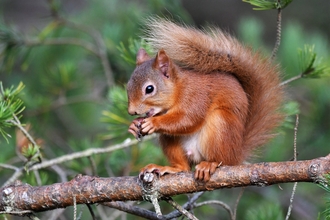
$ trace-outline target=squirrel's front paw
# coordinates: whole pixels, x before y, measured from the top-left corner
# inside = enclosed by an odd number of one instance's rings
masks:
[[[216,168],[220,167],[221,163],[213,162],[202,161],[202,162],[197,165],[196,164],[195,170],[195,174],[194,176],[196,180],[200,180],[206,182],[210,180],[211,175],[215,172]]]
[[[151,182],[153,180],[153,176],[148,174],[154,173],[158,177],[162,175],[161,171],[163,168],[164,167],[154,164],[150,164],[141,169],[139,175],[139,179],[145,182]]]
[[[180,166],[176,167],[168,166],[162,166],[154,164],[149,164],[140,170],[139,179],[145,182],[152,182],[154,176],[149,174],[154,174],[158,177],[162,176],[166,174],[175,173],[183,171],[189,171],[190,169],[190,167]]]
[[[153,122],[152,121],[153,118],[151,117],[149,118],[145,118],[143,121],[143,122],[141,126],[141,130],[143,134],[147,134],[149,135],[155,132],[155,127]]]
[[[130,125],[128,131],[132,134],[133,134],[136,139],[140,140],[143,136],[143,134],[141,130],[141,126],[143,122],[144,118],[143,117],[139,117],[139,118],[134,119]]]

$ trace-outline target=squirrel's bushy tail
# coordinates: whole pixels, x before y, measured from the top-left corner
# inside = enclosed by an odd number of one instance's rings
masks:
[[[282,117],[278,110],[281,105],[283,91],[280,85],[280,76],[278,68],[274,65],[266,58],[244,46],[234,38],[218,29],[212,28],[203,31],[183,25],[178,25],[168,20],[157,18],[152,18],[147,20],[146,40],[150,43],[155,50],[164,49],[168,56],[178,65],[182,68],[188,68],[204,74],[210,73],[216,71],[221,71],[233,74],[239,80],[245,91],[249,100],[249,115],[247,119],[244,137],[244,148],[252,149],[264,144],[272,136],[273,129],[280,124]]]

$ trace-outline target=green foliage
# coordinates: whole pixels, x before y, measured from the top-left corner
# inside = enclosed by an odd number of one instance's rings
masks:
[[[18,47],[22,40],[22,39],[21,35],[18,34],[16,30],[11,27],[6,26],[3,24],[1,24],[0,27],[0,41],[3,47],[5,48],[6,52],[11,49],[17,47]]]
[[[30,172],[21,180],[25,183],[27,183],[34,186],[39,185],[39,182],[38,184],[37,179],[34,172]],[[39,177],[41,178],[37,178],[41,181],[41,185],[45,185],[50,182],[50,177],[49,173],[48,173],[44,171],[40,171],[39,173]]]
[[[5,131],[5,129],[14,125],[12,121],[15,117],[19,117],[20,113],[24,110],[23,102],[22,100],[18,98],[18,94],[22,91],[24,87],[23,83],[19,83],[19,84],[15,89],[13,86],[9,88],[4,89],[1,80],[0,82],[0,133],[7,141],[8,143],[8,137],[12,137]]]
[[[104,138],[108,139],[119,138],[117,137],[127,138],[128,134],[127,130],[133,118],[127,112],[127,98],[126,91],[122,87],[116,86],[109,90],[108,98],[109,102],[108,108],[102,112],[103,118],[102,116],[101,121],[107,124],[107,135],[104,135]]]
[[[261,203],[261,204],[248,210],[247,212],[246,219],[249,220],[280,220],[284,219],[284,216],[280,206],[278,205],[280,204],[268,203]]]
[[[45,93],[48,93],[56,97],[57,96],[62,96],[67,94],[83,86],[83,79],[82,81],[80,76],[79,78],[78,72],[77,65],[72,62],[67,61],[69,62],[63,62],[56,64],[53,66],[46,69],[45,74],[49,77],[44,77],[40,80]]]
[[[303,77],[315,78],[319,78],[323,75],[326,74],[330,74],[330,65],[327,63],[322,63],[322,58],[318,59],[317,54],[314,50],[315,46],[308,45],[304,45],[304,49],[299,49],[298,52],[298,63]]]
[[[324,215],[326,220],[330,220],[330,174],[328,174],[324,176],[325,180],[325,182],[321,183],[320,182],[320,187],[326,191],[325,200],[326,206],[325,210],[322,213],[323,217]]]
[[[326,36],[319,32],[310,32],[306,33],[303,28],[299,23],[294,22],[290,22],[283,27],[282,34],[282,41],[278,56],[280,61],[281,65],[285,71],[285,77],[291,77],[303,73],[310,64],[314,65],[329,65],[329,49],[328,41]],[[316,57],[314,61],[313,57],[313,53],[316,53]],[[314,45],[312,46],[303,46],[305,45]],[[312,82],[309,86],[313,86]]]
[[[136,56],[137,52],[140,48],[144,48],[147,52],[151,53],[152,51],[152,50],[149,44],[146,43],[143,39],[139,40],[138,40],[130,38],[128,40],[128,44],[127,49],[123,42],[120,42],[120,46],[117,47],[120,53],[120,55],[128,64],[135,65],[136,63]]]
[[[29,143],[27,147],[23,147],[21,153],[21,154],[29,160],[34,157],[35,157],[35,155],[39,154],[39,151],[40,147],[36,145],[30,144]]]
[[[24,85],[21,81],[19,84],[15,89],[13,86],[8,89],[9,88],[4,89],[1,81],[0,83],[1,99],[9,102],[13,100],[17,100],[18,97],[17,97],[20,92],[24,89]]]
[[[12,69],[15,63],[15,59],[17,55],[17,53],[21,50],[20,46],[23,44],[23,40],[21,35],[12,27],[5,26],[5,25],[0,23],[0,70],[8,72]]]
[[[252,5],[258,7],[256,8],[252,8],[255,10],[262,10],[279,9],[283,9],[287,6],[293,1],[291,0],[281,0],[283,1],[275,0],[243,0],[243,2],[246,2]]]

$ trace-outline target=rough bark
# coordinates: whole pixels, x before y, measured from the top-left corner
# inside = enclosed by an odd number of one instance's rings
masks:
[[[0,189],[0,211],[12,212],[22,210],[30,210],[36,212],[71,206],[74,204],[74,196],[77,204],[90,203],[99,203],[113,201],[141,200],[145,199],[150,200],[150,196],[161,198],[182,194],[226,188],[248,186],[266,186],[274,184],[292,182],[322,182],[324,174],[330,173],[330,155],[312,160],[299,161],[262,163],[234,166],[221,166],[212,177],[210,181],[205,184],[194,180],[192,172],[180,173],[170,175],[166,175],[158,179],[156,175],[151,183],[143,183],[136,177],[124,177],[104,178],[79,175],[70,181],[62,183],[57,183],[46,186],[35,187],[30,185],[17,182],[13,185],[7,186]]]

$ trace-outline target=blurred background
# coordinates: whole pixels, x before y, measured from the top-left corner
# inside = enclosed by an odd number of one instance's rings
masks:
[[[22,114],[21,122],[29,125],[29,132],[38,140],[43,158],[50,159],[91,148],[99,148],[106,147],[132,137],[126,131],[133,117],[128,116],[126,109],[127,104],[125,85],[134,68],[135,52],[144,43],[139,39],[143,34],[143,19],[151,15],[166,16],[195,26],[216,25],[232,34],[245,43],[270,55],[276,39],[277,10],[257,11],[248,3],[236,0],[205,1],[187,0],[148,0],[89,0],[47,0],[22,1],[18,0],[0,0],[0,80],[5,88],[16,87],[21,82],[26,86],[19,96],[24,102],[25,109]],[[282,11],[282,42],[276,60],[283,71],[283,81],[301,73],[302,69],[299,59],[299,54],[307,45],[314,46],[317,62],[330,66],[329,46],[330,26],[330,1],[326,0],[313,1],[305,0],[296,0]],[[287,85],[287,100],[299,109],[300,122],[298,132],[297,148],[299,161],[329,155],[330,143],[330,80],[326,74],[320,77],[299,79]],[[149,163],[166,163],[156,141],[146,141],[136,146],[106,154],[71,161],[59,165],[68,181],[78,174],[96,175],[104,177],[112,176],[137,175],[140,168]],[[238,207],[237,219],[284,219],[288,206],[293,184],[283,184],[262,188],[248,187],[245,191]],[[318,186],[310,183],[299,183],[290,219],[324,219],[321,213],[327,207],[324,199],[325,191]],[[286,161],[293,158],[293,131],[295,116],[288,117],[286,126],[282,126],[277,137],[261,151],[259,156],[253,161]],[[23,147],[24,137],[15,128],[9,128],[5,130],[13,137],[7,141],[0,135],[0,163],[23,167],[26,160],[20,151]],[[51,169],[43,169],[36,173],[25,174],[19,179],[32,185],[49,184],[64,181]],[[205,193],[201,200],[215,199],[223,201],[233,207],[241,189],[226,189]],[[221,208],[214,206],[204,206],[195,210],[196,216],[201,219],[229,219],[228,214]],[[132,215],[115,212],[111,209],[93,206],[100,219],[138,219]],[[0,167],[0,184],[5,183],[12,174],[12,170]],[[71,219],[73,208],[68,208],[55,219]],[[81,219],[89,219],[88,209],[83,206],[78,206],[83,214]],[[52,211],[38,214],[41,219],[50,218]],[[173,210],[164,203],[160,203],[165,214]],[[187,198],[183,195],[175,198],[183,204]],[[142,203],[138,206],[153,209],[149,203]],[[14,219],[11,215],[7,219]]]

